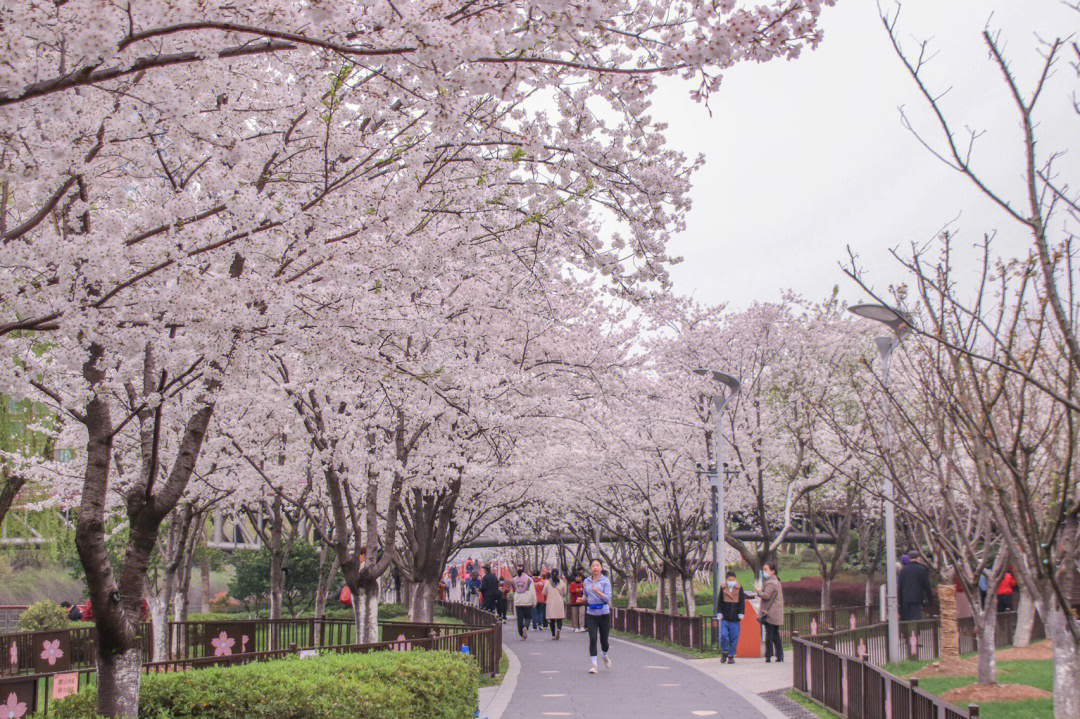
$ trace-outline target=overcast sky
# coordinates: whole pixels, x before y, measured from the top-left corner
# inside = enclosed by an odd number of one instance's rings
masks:
[[[694,179],[694,204],[686,231],[673,242],[672,250],[686,259],[672,272],[676,292],[736,308],[776,299],[788,287],[811,299],[823,299],[837,283],[848,302],[864,298],[837,267],[850,243],[874,280],[882,285],[904,278],[888,248],[929,241],[949,221],[968,246],[997,229],[1000,250],[1011,255],[1026,251],[1028,240],[1000,209],[977,193],[963,177],[935,160],[901,124],[898,107],[904,105],[918,127],[940,148],[941,134],[891,46],[872,0],[841,0],[823,12],[824,42],[795,61],[739,66],[728,73],[709,111],[688,99],[686,84],[665,84],[654,107],[655,116],[669,123],[669,143],[690,155],[705,153],[706,165]],[[1021,133],[999,71],[990,61],[980,34],[986,26],[999,32],[1022,87],[1030,91],[1041,63],[1038,38],[1052,38],[1080,31],[1080,13],[1055,0],[907,0],[900,15],[899,36],[912,52],[918,39],[930,38],[938,54],[926,70],[928,82],[939,92],[951,87],[942,104],[961,131],[965,126],[987,131],[975,146],[974,163],[1006,197],[1023,202]],[[1070,56],[1064,56],[1040,101],[1042,151],[1074,150],[1057,163],[1063,177],[1080,178],[1080,147],[1076,147],[1080,122],[1070,104],[1072,91],[1080,88]]]

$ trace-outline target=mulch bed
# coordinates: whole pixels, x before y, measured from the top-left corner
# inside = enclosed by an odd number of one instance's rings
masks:
[[[915,672],[912,676],[919,679],[938,677],[950,677],[978,675],[978,665],[974,660],[966,659],[950,659],[952,660],[937,661]]]
[[[1024,647],[1015,647],[999,651],[995,654],[998,661],[1017,660],[1053,660],[1053,651],[1052,644],[1048,639],[1041,642]]]
[[[1000,684],[988,685],[972,684],[967,686],[953,689],[943,693],[941,697],[947,701],[962,705],[969,703],[1002,702],[1007,702],[1046,698],[1052,697],[1052,693],[1042,689],[1022,684]]]

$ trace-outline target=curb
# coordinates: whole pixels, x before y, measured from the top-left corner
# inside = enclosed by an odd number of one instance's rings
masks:
[[[481,712],[485,719],[500,719],[508,706],[517,684],[521,669],[521,664],[515,653],[504,643],[501,648],[508,658],[509,665],[503,680],[492,698],[486,706],[481,708]]]

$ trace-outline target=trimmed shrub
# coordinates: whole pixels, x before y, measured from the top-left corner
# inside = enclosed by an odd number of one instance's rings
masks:
[[[465,719],[474,716],[480,675],[475,663],[466,657],[450,653],[416,650],[408,652],[377,652],[369,654],[326,655],[315,659],[289,659],[225,668],[211,668],[175,673],[143,676],[140,694],[139,719],[420,719]],[[91,686],[79,694],[52,704],[49,719],[90,719],[95,716],[96,692]]]
[[[48,600],[43,600],[32,605],[22,612],[19,618],[18,623],[20,630],[28,632],[58,630],[67,628],[70,623],[68,616],[68,610],[56,603]]]

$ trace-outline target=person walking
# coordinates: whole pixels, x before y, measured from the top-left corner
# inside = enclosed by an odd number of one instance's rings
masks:
[[[567,589],[567,583],[560,579],[558,570],[552,570],[550,579],[545,582],[544,588],[546,600],[546,616],[553,639],[558,641],[561,637],[561,631],[566,614],[564,595]]]
[[[531,619],[533,609],[536,599],[535,588],[532,578],[525,572],[524,567],[519,566],[515,577],[512,581],[514,592],[514,602],[517,621],[518,634],[523,641],[528,638],[528,625]]]
[[[1014,593],[1017,589],[1018,585],[1011,571],[1007,571],[998,586],[996,594],[997,600],[997,607],[996,611],[1000,613],[1013,611],[1014,605]]]
[[[480,583],[481,607],[485,610],[492,612],[496,612],[497,606],[497,600],[501,593],[498,580],[496,576],[492,571],[490,563],[483,566],[484,571],[484,575]]]
[[[581,572],[576,572],[574,579],[568,586],[568,591],[570,603],[570,609],[571,623],[574,633],[585,632],[584,621],[585,602],[583,594],[583,576]]]
[[[497,613],[501,621],[505,622],[507,618],[508,606],[508,596],[513,590],[512,584],[509,579],[505,579],[500,582],[500,591],[496,606]]]
[[[449,568],[449,576],[451,584],[451,588],[456,588],[457,584],[458,570],[457,566],[453,564]]]
[[[915,621],[921,619],[924,602],[930,602],[933,596],[928,569],[920,560],[920,553],[916,548],[906,553],[910,561],[901,568],[898,578],[898,585],[899,621]]]
[[[543,574],[537,572],[534,577],[534,582],[536,597],[536,604],[534,605],[532,617],[532,628],[536,630],[547,627],[546,614],[546,599],[544,591],[544,586],[545,580]]]
[[[589,637],[589,648],[591,663],[587,673],[597,674],[597,638],[599,637],[604,665],[610,669],[611,662],[608,656],[611,618],[612,585],[608,577],[603,574],[603,565],[599,559],[593,559],[590,565],[590,577],[585,579],[583,587],[586,604],[585,622]]]
[[[767,562],[762,567],[762,585],[759,593],[760,601],[760,615],[766,632],[765,662],[769,663],[775,654],[778,662],[783,662],[783,647],[780,635],[780,628],[784,623],[784,601],[782,587],[777,576],[777,571],[775,563]]]
[[[727,571],[725,579],[725,583],[719,596],[716,611],[717,618],[720,622],[721,663],[733,664],[735,657],[741,629],[741,622],[744,618],[746,597],[743,587],[738,584],[735,572]]]

